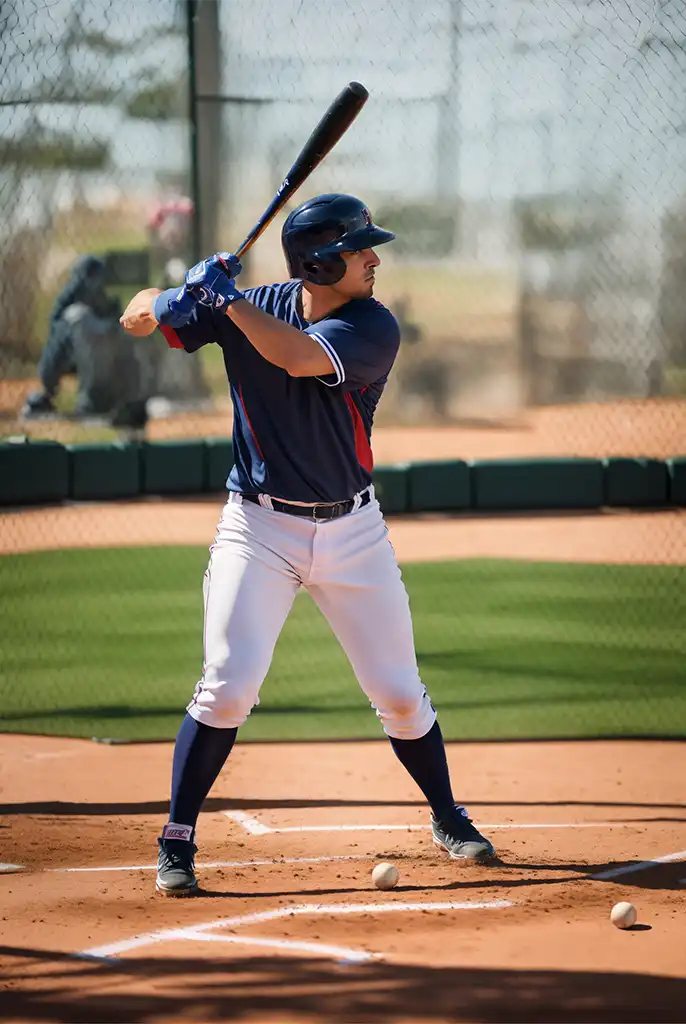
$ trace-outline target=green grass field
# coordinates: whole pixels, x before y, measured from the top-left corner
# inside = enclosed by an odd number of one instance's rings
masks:
[[[444,732],[449,739],[577,737],[686,734],[686,567],[613,566],[478,560],[408,565],[403,570],[413,606],[418,654],[423,677],[439,711]],[[205,547],[61,551],[0,558],[0,730],[144,740],[173,737],[201,668],[201,582],[208,555]],[[327,625],[308,597],[299,596],[281,639],[259,706],[241,734],[251,740],[380,737],[379,725]]]

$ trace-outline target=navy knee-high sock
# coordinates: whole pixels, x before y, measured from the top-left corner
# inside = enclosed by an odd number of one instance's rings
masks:
[[[172,790],[169,822],[195,827],[202,805],[230,753],[236,738],[238,728],[224,729],[211,727],[198,722],[187,713],[178,731],[174,750],[172,772]]]
[[[440,818],[451,812],[454,804],[443,738],[437,720],[429,731],[420,739],[408,740],[389,737],[394,752],[418,786],[428,801],[435,816]]]

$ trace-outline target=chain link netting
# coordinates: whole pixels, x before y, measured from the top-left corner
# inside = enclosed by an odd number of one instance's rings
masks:
[[[131,346],[118,327],[118,313],[139,287],[162,284],[170,272],[178,277],[178,262],[188,263],[192,203],[189,195],[188,50],[184,7],[173,0],[141,0],[124,8],[111,0],[2,0],[0,7],[0,403],[3,433],[71,439],[105,431],[113,437],[110,420],[115,408],[144,403],[161,386],[175,395],[192,394],[197,375],[175,369],[160,346]],[[41,426],[45,413],[58,414],[54,423]]]
[[[0,0],[0,434],[67,441],[206,437],[230,434],[230,410],[221,354],[210,345],[193,359],[168,350],[160,336],[134,342],[118,327],[118,311],[140,287],[177,283],[195,256],[237,245],[258,218],[329,102],[352,79],[366,85],[371,97],[356,123],[248,255],[242,284],[283,279],[279,229],[287,212],[308,195],[334,190],[359,194],[398,240],[382,249],[377,293],[402,322],[404,346],[377,416],[377,462],[442,457],[634,456],[661,459],[686,453],[686,6],[678,0],[199,0]],[[436,700],[456,709],[451,735],[683,734],[684,518],[676,512],[635,523],[627,543],[605,530],[603,545],[576,524],[574,558],[592,565],[534,568],[528,584],[508,562],[409,571],[422,666]],[[111,735],[134,735],[133,718],[147,721],[148,735],[170,735],[194,673],[201,612],[189,567],[204,561],[184,549],[165,560],[83,552],[70,569],[57,553],[40,569],[24,554],[0,563],[16,604],[4,684],[30,662],[36,678],[50,674],[49,698],[17,697],[13,727],[51,729],[46,706],[69,708],[71,729],[89,729],[95,707],[108,706]],[[280,737],[301,729],[298,713],[327,705],[343,733],[359,732],[355,687],[344,659],[336,661],[318,618],[302,607],[288,627],[267,688],[278,713],[261,719],[255,735]],[[486,540],[471,553],[536,559],[535,546],[515,531],[510,542]],[[67,612],[50,627],[50,591],[66,588],[72,612],[89,603],[82,631]],[[131,635],[131,608],[142,609],[147,591],[159,606],[149,630]],[[26,517],[24,551],[51,527]],[[84,697],[71,702],[68,681],[76,661]],[[462,584],[477,595],[473,612],[460,611]],[[29,601],[32,586],[44,579],[47,605]],[[81,590],[87,564],[102,586]],[[154,637],[174,634],[162,660]],[[320,736],[330,731],[327,717],[313,719]],[[112,660],[106,670],[92,635]],[[104,699],[87,696],[89,677]],[[435,603],[454,609],[444,622]],[[98,526],[84,540],[97,546]]]
[[[5,431],[72,436],[78,424],[23,422],[18,415],[43,352],[42,374],[61,412],[79,413],[78,425],[108,403],[87,390],[98,373],[94,323],[59,330],[49,317],[56,297],[85,253],[105,257],[107,292],[121,305],[140,285],[178,278],[194,247],[235,246],[259,215],[324,108],[346,80],[360,78],[372,93],[363,115],[296,198],[329,188],[362,194],[399,239],[385,254],[379,293],[404,323],[406,346],[381,414],[383,422],[510,422],[527,410],[583,402],[565,444],[570,453],[673,455],[684,426],[682,407],[686,373],[683,241],[686,230],[686,156],[683,117],[686,15],[682,4],[660,0],[563,0],[492,3],[481,0],[343,2],[204,0],[193,8],[196,59],[189,75],[188,5],[170,0],[139,0],[124,19],[119,5],[98,0],[7,0],[0,8],[2,100],[0,363]],[[225,432],[226,393],[221,367],[210,353],[195,374],[173,365],[159,339],[128,354],[135,397],[152,401],[153,417],[174,409],[208,413],[150,428],[168,434]],[[283,276],[277,224],[252,252],[245,281]],[[598,402],[634,398],[643,436],[627,436]],[[91,340],[80,389],[73,355],[74,333]]]
[[[357,75],[370,89],[372,98],[364,116],[312,178],[310,191],[345,190],[365,195],[379,221],[398,231],[398,242],[385,253],[379,293],[406,321],[406,347],[383,415],[407,422],[476,418],[507,422],[525,407],[627,397],[646,398],[683,393],[685,356],[679,294],[679,236],[686,182],[683,118],[685,13],[682,5],[639,0],[487,3],[479,0],[415,4],[394,2],[309,4],[256,2],[220,5],[218,14],[225,59],[216,95],[222,96],[224,154],[221,201],[223,237],[239,237],[275,190],[285,167],[338,83]],[[579,414],[575,442],[609,449],[617,442],[601,413]],[[253,254],[257,277],[282,272],[277,233],[273,232]],[[665,404],[656,416],[666,444],[675,443],[678,411]]]

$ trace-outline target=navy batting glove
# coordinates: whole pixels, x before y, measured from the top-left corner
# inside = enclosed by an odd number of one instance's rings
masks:
[[[234,278],[242,269],[239,260],[231,253],[221,252],[207,260],[203,260],[186,273],[184,289],[199,303],[223,311],[233,302],[243,297],[242,293],[236,288]]]
[[[207,262],[212,263],[217,262],[228,278],[235,279],[241,272],[242,266],[238,257],[229,252],[218,252]]]

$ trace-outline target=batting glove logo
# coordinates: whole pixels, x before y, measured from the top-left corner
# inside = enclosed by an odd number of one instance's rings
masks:
[[[205,276],[207,268],[205,259],[189,270],[186,276],[186,282],[191,285],[202,281]]]

